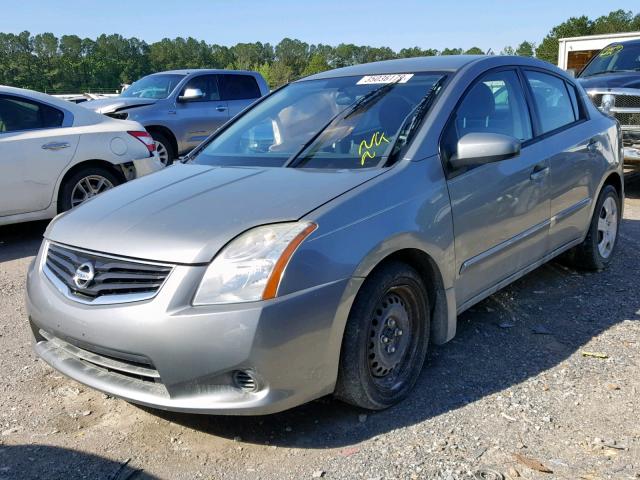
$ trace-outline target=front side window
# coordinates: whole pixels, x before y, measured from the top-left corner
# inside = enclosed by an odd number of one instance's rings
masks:
[[[180,81],[184,78],[184,75],[176,74],[155,74],[143,78],[135,82],[119,95],[126,98],[138,98],[161,99],[167,98],[176,87]]]
[[[576,111],[574,107],[565,82],[561,78],[535,71],[526,71],[525,75],[531,88],[543,134],[547,133],[570,124],[577,120]]]
[[[258,98],[262,95],[254,77],[248,75],[232,74],[223,74],[221,78],[223,97],[224,100],[241,100]]]
[[[256,166],[345,169],[371,168],[384,165],[396,146],[408,144],[414,129],[410,120],[424,115],[430,103],[440,91],[444,75],[437,73],[381,75],[345,77],[296,82],[285,87],[258,104],[216,137],[195,156],[194,163],[213,165]]]
[[[470,133],[497,133],[513,137],[523,142],[532,139],[532,127],[529,113],[518,76],[514,70],[508,70],[489,73],[476,82],[466,94],[447,125],[443,136],[442,149],[443,158],[447,160],[457,153],[457,143],[464,136]]]
[[[49,128],[53,128],[62,126],[64,119],[64,112],[45,104],[17,97],[5,95],[0,95],[0,133],[36,129]]]
[[[584,69],[580,74],[581,78],[589,77],[595,75],[604,74],[614,72],[635,72],[640,71],[640,44],[631,45],[615,44],[606,47],[600,51]]]
[[[188,89],[196,89],[201,91],[203,95],[201,99],[190,100],[190,102],[199,101],[205,102],[210,101],[220,101],[220,96],[218,84],[218,75],[200,75],[189,80],[181,92],[183,93]]]

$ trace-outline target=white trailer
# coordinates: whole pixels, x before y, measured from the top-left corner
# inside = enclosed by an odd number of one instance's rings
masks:
[[[596,53],[603,48],[611,43],[616,42],[640,39],[640,32],[628,32],[624,33],[617,33],[566,38],[559,39],[559,44],[558,67],[565,70],[571,69],[577,72],[581,70]]]

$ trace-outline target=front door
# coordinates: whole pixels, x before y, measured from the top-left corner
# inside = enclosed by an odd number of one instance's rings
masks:
[[[79,135],[66,125],[64,112],[54,107],[19,96],[7,95],[0,95],[0,216],[5,216],[43,210],[49,207],[52,201],[56,182],[64,169],[72,160],[79,141]]]
[[[454,170],[447,164],[448,183],[454,226],[457,279],[456,288],[459,306],[473,299],[505,279],[544,256],[547,248],[550,203],[549,198],[548,163],[535,146],[529,144],[533,136],[531,120],[519,75],[515,70],[506,69],[488,73],[479,79],[466,94],[449,123],[443,137],[442,156],[454,155],[457,141],[468,133],[483,132],[505,134],[519,139],[523,145],[520,155],[506,160]]]
[[[203,94],[202,98],[182,102],[178,101],[176,105],[176,112],[177,122],[180,126],[179,135],[183,138],[181,144],[186,146],[186,150],[190,150],[199,144],[229,119],[228,104],[226,100],[222,100],[218,83],[218,75],[199,75],[189,80],[185,85],[179,95],[183,94],[185,89],[199,89]]]

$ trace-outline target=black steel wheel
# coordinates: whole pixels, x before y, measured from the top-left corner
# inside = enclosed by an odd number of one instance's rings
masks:
[[[372,273],[356,297],[344,333],[338,379],[335,394],[337,398],[360,407],[377,410],[387,408],[406,397],[415,384],[422,368],[428,347],[430,321],[428,300],[425,287],[418,273],[408,265],[393,262],[383,266]]]

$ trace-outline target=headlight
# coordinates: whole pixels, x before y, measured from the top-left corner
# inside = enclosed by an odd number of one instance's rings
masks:
[[[302,241],[317,228],[316,224],[308,222],[294,222],[268,225],[254,228],[240,235],[222,249],[207,268],[194,299],[193,305],[201,305],[246,302],[274,298],[283,272],[289,260]]]

